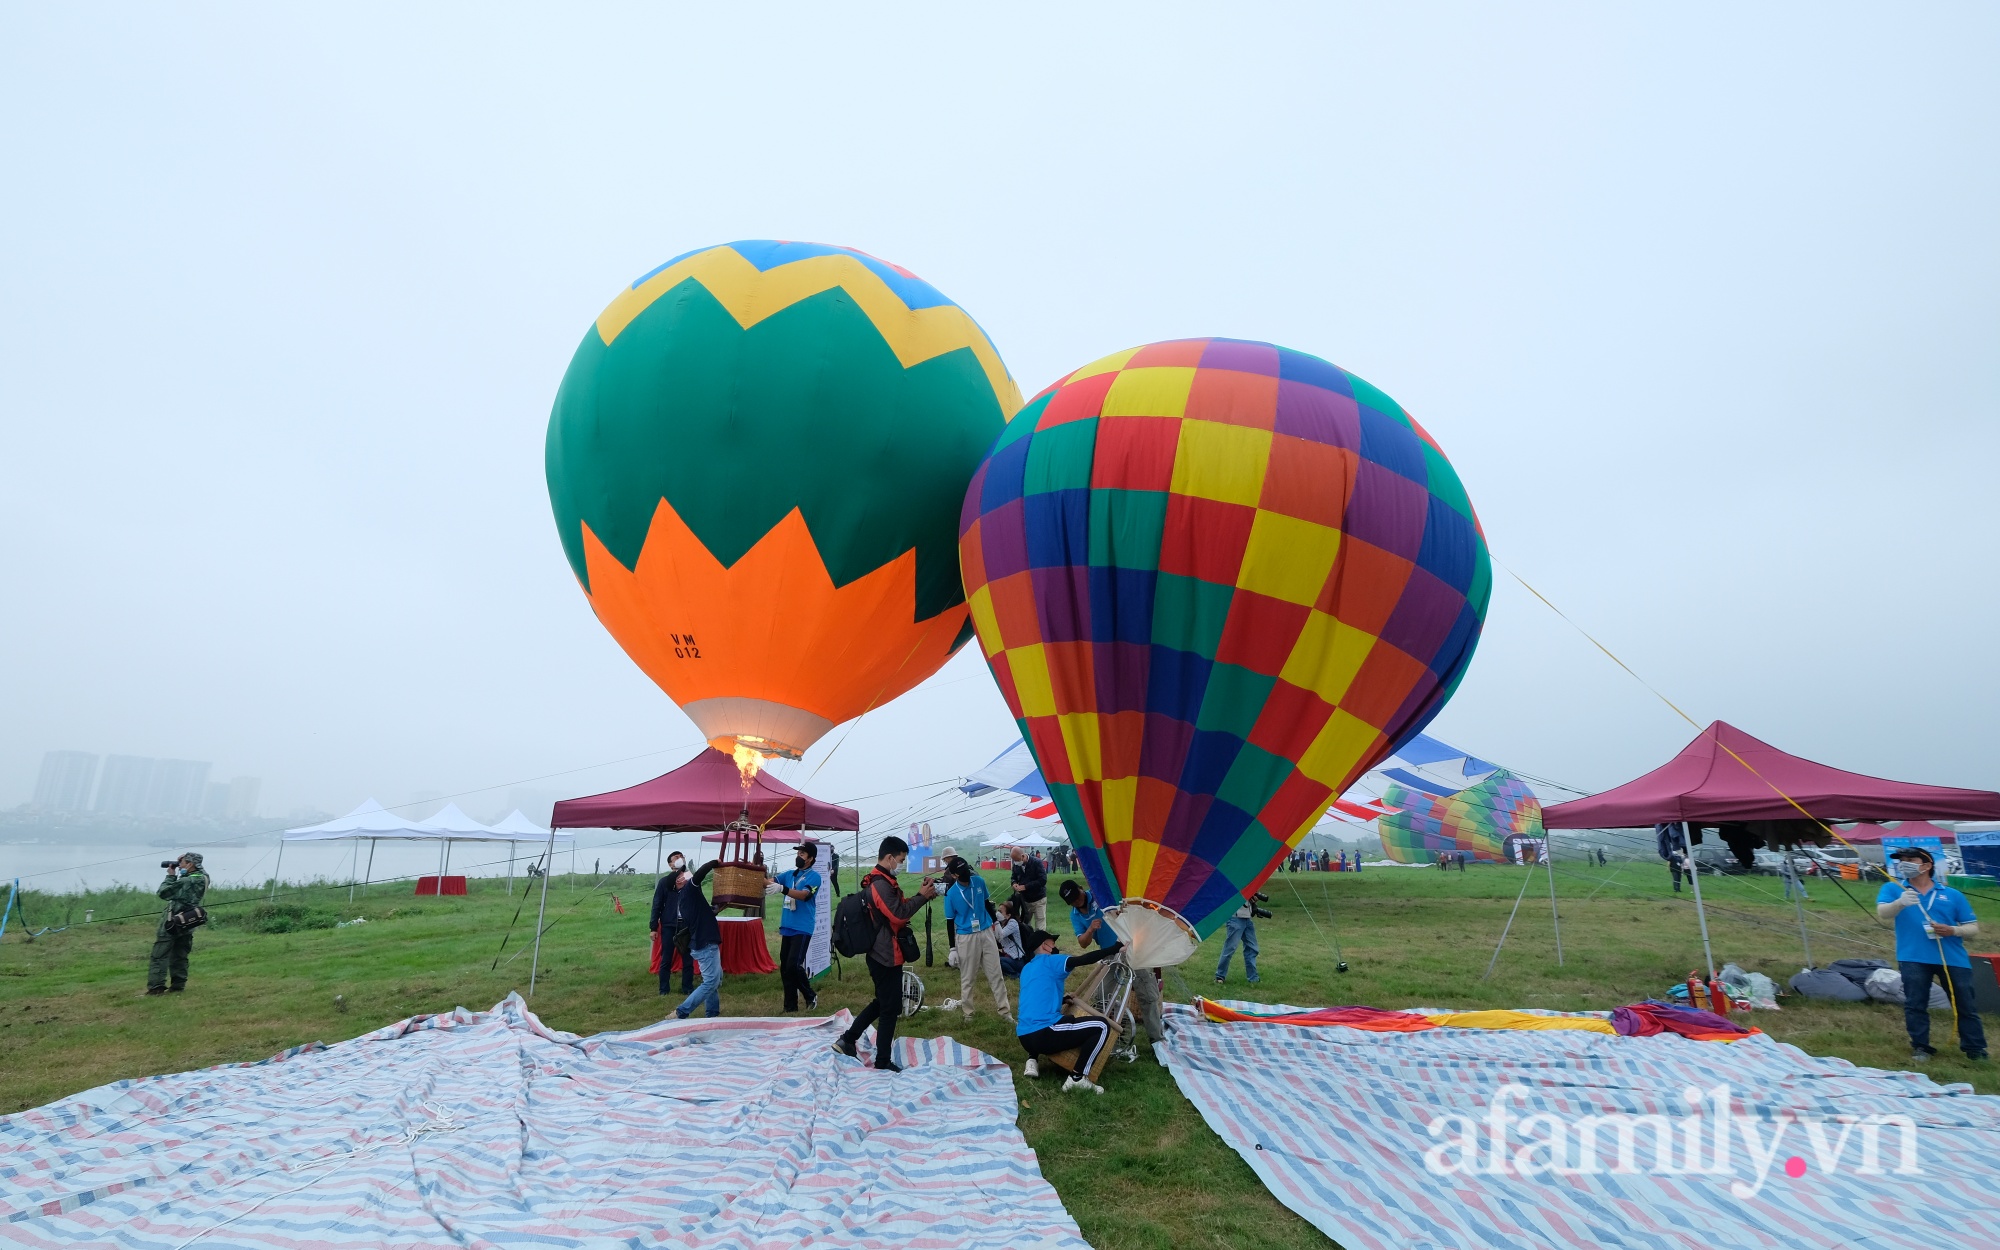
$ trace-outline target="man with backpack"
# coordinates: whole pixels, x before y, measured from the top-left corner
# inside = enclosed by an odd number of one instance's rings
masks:
[[[926,879],[916,896],[905,899],[896,876],[910,854],[907,842],[892,835],[881,840],[876,867],[863,877],[855,894],[843,900],[836,919],[835,942],[843,955],[864,954],[874,991],[873,998],[835,1044],[835,1051],[857,1059],[856,1043],[871,1023],[878,1032],[874,1067],[881,1071],[900,1071],[890,1057],[895,1028],[901,1012],[903,965],[918,956],[917,942],[909,924],[910,918],[938,894],[933,883]]]

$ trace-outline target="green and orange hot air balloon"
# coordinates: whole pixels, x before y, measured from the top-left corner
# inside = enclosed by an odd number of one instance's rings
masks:
[[[1021,398],[992,344],[966,312],[908,271],[845,247],[757,240],[692,251],[633,281],[599,316],[573,357],[554,404],[546,445],[548,487],[566,555],[600,622],[718,749],[795,758],[834,726],[905,692],[936,670],[971,634],[958,567],[955,526],[971,473]]]

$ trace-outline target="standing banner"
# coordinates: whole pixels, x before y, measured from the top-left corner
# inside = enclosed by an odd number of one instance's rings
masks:
[[[817,979],[829,970],[832,958],[831,933],[833,902],[829,879],[815,893],[816,906],[815,926],[806,959],[806,967],[809,977]]]

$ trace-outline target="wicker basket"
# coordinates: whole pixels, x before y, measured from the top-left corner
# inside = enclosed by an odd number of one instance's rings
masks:
[[[761,912],[763,905],[767,874],[761,865],[748,862],[725,862],[718,864],[713,873],[712,903],[715,908],[731,907],[753,912]]]

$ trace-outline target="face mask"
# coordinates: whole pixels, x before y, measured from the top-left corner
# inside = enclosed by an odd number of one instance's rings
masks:
[[[1919,862],[1907,860],[1895,860],[1891,869],[1898,879],[1909,880],[1922,875],[1923,867]]]
[[[668,865],[668,870],[670,874],[677,874],[684,871],[684,861],[674,859],[670,859]]]
[[[809,867],[810,861],[804,856],[795,857],[795,869],[803,871]]]

